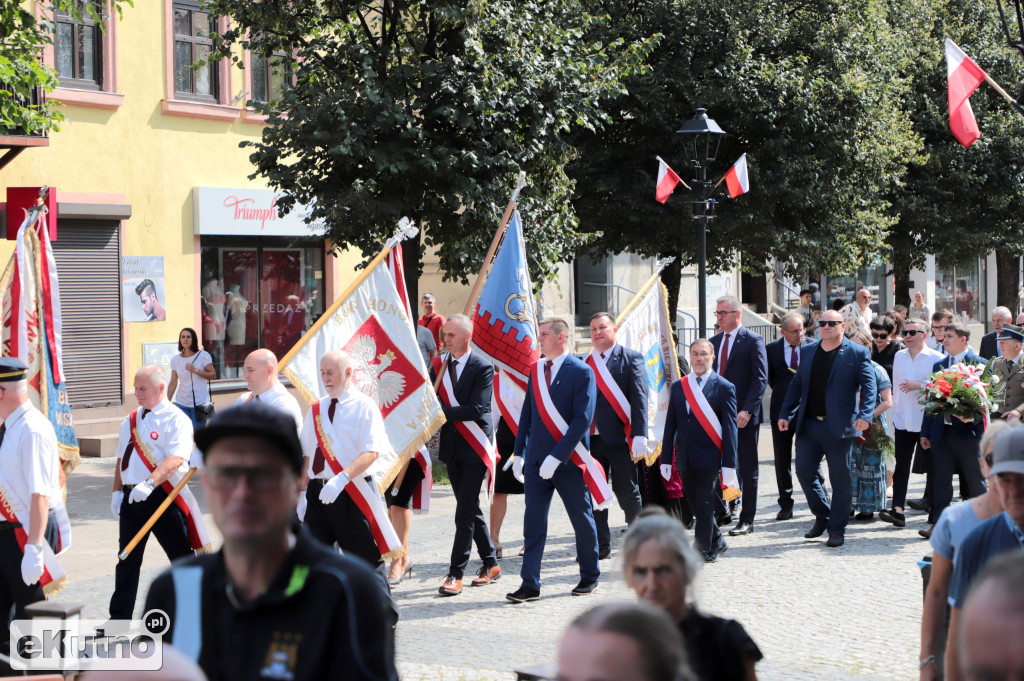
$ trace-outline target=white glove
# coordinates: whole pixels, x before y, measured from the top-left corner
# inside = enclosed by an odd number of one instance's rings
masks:
[[[637,436],[633,438],[631,451],[633,460],[637,461],[646,457],[648,453],[648,442],[646,437]]]
[[[722,468],[722,479],[724,484],[728,487],[738,488],[740,486],[736,470],[732,468]]]
[[[325,504],[329,504],[335,502],[340,495],[344,488],[350,481],[349,476],[344,472],[336,475],[327,482],[323,487],[319,495],[320,501]]]
[[[307,502],[305,490],[304,489],[300,495],[296,509],[297,516],[300,522],[303,522],[307,507]]]
[[[129,500],[129,503],[139,503],[146,500],[154,490],[154,485],[148,478],[142,483],[137,485],[132,489]]]
[[[556,458],[550,455],[548,455],[541,464],[539,470],[539,474],[541,478],[547,480],[552,478],[561,462]]]
[[[23,580],[26,585],[30,586],[38,582],[44,571],[44,561],[42,544],[36,544],[26,543],[24,554],[21,564],[21,571]]]
[[[522,456],[514,456],[512,459],[512,463],[513,475],[520,483],[524,483],[524,460]]]
[[[112,513],[115,518],[119,518],[121,506],[122,506],[124,493],[121,491],[112,491],[111,509]]]
[[[661,464],[660,467],[661,476],[662,476],[664,480],[668,481],[671,479],[672,471],[672,464]]]

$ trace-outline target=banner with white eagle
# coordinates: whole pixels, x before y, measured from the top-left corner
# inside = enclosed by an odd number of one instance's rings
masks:
[[[381,410],[392,451],[382,452],[369,471],[383,494],[404,465],[444,422],[440,403],[429,380],[406,305],[402,300],[384,260],[391,248],[407,235],[408,229],[403,221],[406,232],[396,236],[297,343],[281,361],[282,371],[310,405],[326,393],[320,378],[320,360],[327,351],[341,349],[352,357],[354,386],[375,400]]]

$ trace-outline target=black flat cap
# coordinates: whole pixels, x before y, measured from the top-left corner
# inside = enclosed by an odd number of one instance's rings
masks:
[[[250,401],[215,413],[204,428],[196,430],[194,436],[196,445],[205,457],[210,447],[219,440],[226,437],[257,437],[272,443],[277,447],[290,466],[297,472],[301,472],[303,460],[303,456],[294,418],[289,414],[256,401]]]
[[[14,357],[0,357],[0,382],[10,382],[22,380],[27,377],[28,368],[26,364],[19,359]]]

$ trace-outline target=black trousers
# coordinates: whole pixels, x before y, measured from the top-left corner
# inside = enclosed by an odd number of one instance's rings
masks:
[[[959,464],[960,470],[961,489],[966,486],[967,498],[977,497],[986,491],[985,481],[981,474],[978,453],[979,438],[959,436],[951,428],[946,428],[941,441],[932,443],[932,464],[933,472],[931,506],[928,521],[932,524],[937,522],[943,510],[950,505],[953,494],[953,476]]]
[[[612,489],[620,507],[624,512],[626,523],[631,524],[642,508],[642,500],[638,483],[637,466],[633,461],[628,445],[624,442],[617,445],[607,443],[598,434],[591,438],[591,453],[604,469],[606,475],[610,480]],[[599,548],[606,549],[610,547],[610,531],[608,521],[609,513],[608,509],[600,510],[595,509],[593,513],[597,529]]]
[[[892,507],[905,509],[906,499],[909,482],[909,477],[912,471],[912,464],[916,451],[918,457],[922,457],[920,446],[920,432],[895,429],[894,438],[894,445],[896,462],[893,474],[893,488]]]
[[[456,500],[455,523],[455,530],[449,570],[449,574],[458,579],[462,579],[471,557],[472,547],[475,541],[479,555],[485,566],[491,567],[497,564],[496,555],[479,501],[482,484],[486,478],[487,470],[482,460],[474,452],[472,460],[458,452],[446,465]]]
[[[722,535],[715,520],[715,498],[716,490],[720,491],[719,476],[719,471],[697,471],[688,469],[680,471],[686,500],[695,518],[694,543],[696,549],[705,554],[717,547],[723,542]]]
[[[738,430],[737,448],[738,462],[738,476],[742,493],[739,522],[753,523],[757,507],[758,477],[759,479],[758,445],[760,426],[754,423],[752,418],[747,426]]]
[[[780,431],[777,426],[777,420],[773,420],[771,424],[775,473],[779,492],[778,503],[781,509],[790,509],[794,506],[793,493],[794,488],[792,471],[793,446],[795,434],[794,429]]]
[[[143,537],[126,559],[117,563],[115,570],[115,588],[110,601],[110,618],[115,619],[132,619],[135,607],[142,560],[149,537],[154,534],[171,562],[193,553],[188,537],[188,532],[184,514],[175,504],[171,504],[155,524],[150,532]],[[119,551],[124,549],[167,497],[167,493],[161,488],[156,488],[144,502],[129,503],[131,488],[125,485],[119,520]]]
[[[384,563],[375,541],[369,522],[349,495],[344,490],[332,504],[325,504],[319,500],[319,496],[325,481],[321,479],[310,479],[306,490],[307,506],[304,522],[314,537],[329,547],[333,547],[336,543],[344,553],[362,558],[375,568]]]
[[[21,575],[21,564],[23,553],[18,544],[15,531],[17,526],[10,523],[0,523],[0,613],[3,613],[5,628],[9,628],[10,622],[14,619],[26,619],[25,607],[46,599],[40,584],[26,585]],[[57,543],[57,529],[52,510],[48,516],[48,522],[44,534],[44,539],[53,549]],[[9,650],[9,637],[5,635],[0,643],[0,651],[7,655]]]

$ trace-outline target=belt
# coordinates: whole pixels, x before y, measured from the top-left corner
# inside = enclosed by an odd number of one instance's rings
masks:
[[[125,492],[129,492],[133,490],[137,485],[133,484],[123,484],[122,487],[122,491]]]
[[[0,531],[5,530],[13,530],[24,526],[19,522],[4,521],[0,521]]]
[[[328,482],[330,478],[326,479],[322,478],[311,478],[308,484],[312,484],[317,483],[320,485],[324,485]],[[373,479],[371,475],[366,475],[362,477],[365,482],[373,484]]]
[[[814,420],[822,422],[826,421],[827,417],[823,416],[811,416]]]

